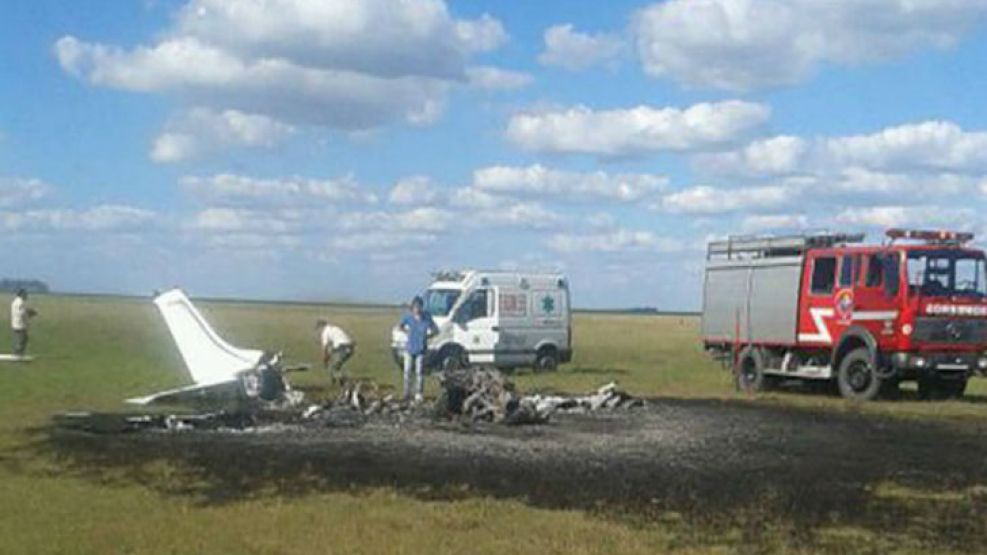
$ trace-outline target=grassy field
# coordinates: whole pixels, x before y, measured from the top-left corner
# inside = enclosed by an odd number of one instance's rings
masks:
[[[757,552],[823,550],[834,552],[928,552],[929,540],[919,521],[906,523],[905,530],[881,535],[843,524],[821,528],[810,544],[802,543],[785,514],[760,514],[757,506],[745,517],[727,524],[692,521],[674,513],[655,518],[533,508],[522,501],[463,496],[455,500],[432,501],[378,488],[287,497],[274,490],[232,503],[208,504],[194,495],[164,494],[153,483],[184,480],[179,468],[149,465],[141,482],[109,472],[78,472],[47,452],[36,429],[47,424],[52,413],[70,410],[124,410],[121,399],[184,384],[181,362],[168,333],[149,301],[121,299],[40,297],[34,301],[42,315],[36,322],[30,350],[39,358],[33,365],[0,365],[0,553],[460,553],[540,552],[553,553]],[[910,400],[853,405],[832,396],[780,393],[754,399],[735,394],[729,376],[703,355],[697,344],[697,322],[694,318],[579,314],[574,322],[576,354],[573,363],[550,375],[519,374],[516,382],[524,390],[586,391],[615,378],[628,391],[643,396],[709,397],[919,419],[944,419],[979,428],[987,421],[987,380],[975,380],[965,401],[927,403]],[[389,330],[399,314],[393,310],[325,306],[211,303],[200,307],[224,337],[237,345],[285,350],[293,362],[314,362],[317,348],[312,327],[316,317],[327,316],[352,332],[359,346],[347,369],[353,375],[397,386],[400,381],[387,346]],[[914,491],[901,484],[889,483],[874,490],[875,506],[939,511],[947,504],[951,514],[982,506],[986,489],[932,492]],[[298,374],[292,381],[316,398],[329,395],[323,373]],[[737,521],[758,526],[754,534]]]

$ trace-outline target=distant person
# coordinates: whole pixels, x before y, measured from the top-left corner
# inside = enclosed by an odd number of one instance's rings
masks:
[[[355,345],[350,337],[342,328],[333,325],[324,319],[319,319],[316,323],[316,330],[318,330],[321,349],[322,366],[329,372],[331,382],[343,384],[345,379],[343,368],[344,364],[351,358],[355,351]]]
[[[11,326],[14,337],[14,354],[17,356],[24,356],[26,352],[29,337],[28,330],[30,319],[36,315],[36,311],[27,306],[28,292],[24,289],[19,289],[11,305]]]
[[[400,326],[407,336],[403,371],[404,399],[407,403],[412,397],[412,369],[414,369],[414,400],[416,404],[423,401],[424,379],[423,374],[424,358],[427,351],[428,339],[439,331],[430,313],[424,310],[423,299],[417,295],[410,304],[410,311],[401,319]]]

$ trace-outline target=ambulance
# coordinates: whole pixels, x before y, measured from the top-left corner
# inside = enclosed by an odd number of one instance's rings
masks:
[[[571,307],[568,279],[560,273],[532,273],[500,271],[464,270],[436,273],[432,282],[422,294],[425,310],[431,314],[440,332],[430,339],[425,365],[431,369],[452,369],[475,365],[489,365],[505,369],[531,367],[538,371],[550,371],[572,359]],[[401,367],[407,338],[398,326],[392,330],[391,344],[395,362]]]

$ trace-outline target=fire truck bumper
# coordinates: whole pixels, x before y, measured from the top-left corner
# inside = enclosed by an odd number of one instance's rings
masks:
[[[961,374],[968,375],[974,372],[987,373],[987,357],[976,353],[908,353],[900,352],[892,355],[891,360],[893,367],[906,377],[933,374]]]

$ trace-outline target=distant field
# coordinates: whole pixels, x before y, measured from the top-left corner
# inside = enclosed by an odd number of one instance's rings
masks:
[[[453,501],[430,501],[382,488],[291,496],[270,492],[236,503],[203,505],[194,495],[160,494],[153,483],[187,479],[167,465],[147,464],[142,481],[108,472],[70,470],[47,451],[35,429],[48,423],[51,413],[70,410],[124,410],[121,399],[187,383],[175,346],[149,300],[77,297],[39,297],[34,301],[41,314],[33,331],[31,350],[39,359],[29,366],[0,365],[0,553],[386,553],[439,552],[652,553],[665,550],[700,552],[801,550],[786,514],[751,514],[759,533],[666,515],[658,520],[531,507],[522,500],[501,500],[465,495]],[[825,394],[779,393],[753,400],[735,393],[728,375],[705,357],[698,345],[696,317],[579,313],[574,320],[575,361],[554,374],[538,375],[523,372],[515,378],[521,390],[587,391],[613,379],[634,394],[649,397],[693,397],[951,422],[980,430],[987,422],[987,380],[975,379],[965,400],[931,404],[912,400],[854,405]],[[388,347],[389,330],[399,315],[396,309],[318,305],[211,302],[200,306],[207,318],[234,345],[286,351],[291,362],[314,362],[317,350],[312,327],[316,317],[328,317],[352,332],[358,347],[347,369],[353,375],[396,386],[400,383]],[[882,504],[939,511],[948,503],[951,515],[983,525],[987,487],[939,492],[912,491],[905,480],[874,492]],[[845,524],[833,528],[818,548],[833,552],[923,552],[929,549],[922,521],[895,523],[914,532],[897,543]],[[316,398],[329,395],[323,373],[297,374],[292,381]]]

